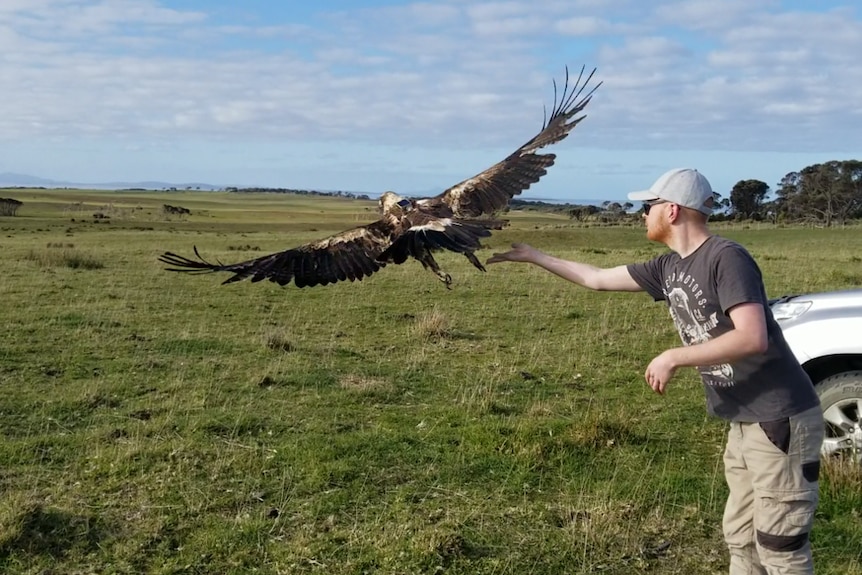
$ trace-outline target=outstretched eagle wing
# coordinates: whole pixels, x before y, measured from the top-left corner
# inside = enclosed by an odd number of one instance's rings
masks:
[[[569,133],[586,115],[577,116],[587,105],[601,81],[585,93],[596,70],[592,70],[585,78],[583,66],[573,86],[569,86],[569,74],[566,68],[566,79],[562,92],[558,98],[556,81],[554,84],[554,105],[550,117],[546,117],[541,131],[505,159],[473,177],[461,182],[435,197],[419,201],[430,207],[441,203],[448,205],[456,217],[476,217],[496,212],[506,206],[510,199],[528,188],[546,174],[548,168],[554,164],[555,154],[536,154],[537,150],[565,139]]]
[[[158,260],[174,267],[166,268],[170,271],[197,273],[230,272],[235,274],[222,283],[226,284],[250,278],[253,283],[266,279],[283,286],[293,281],[297,287],[324,285],[346,280],[355,281],[371,275],[386,265],[377,259],[391,244],[397,234],[398,222],[385,218],[368,225],[354,228],[324,239],[304,244],[294,248],[234,264],[209,263],[194,249],[197,260],[166,251]]]

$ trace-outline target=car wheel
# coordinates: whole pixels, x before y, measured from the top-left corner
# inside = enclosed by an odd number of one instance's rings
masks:
[[[834,375],[821,381],[816,387],[822,406],[826,429],[822,451],[822,455],[844,455],[862,463],[862,371],[850,371]]]

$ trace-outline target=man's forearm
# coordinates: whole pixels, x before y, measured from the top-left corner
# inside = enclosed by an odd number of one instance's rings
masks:
[[[533,258],[532,263],[566,280],[590,289],[599,289],[597,286],[597,279],[601,268],[584,263],[565,260],[540,252]]]
[[[755,335],[738,329],[734,329],[714,339],[701,343],[672,349],[667,351],[671,356],[672,364],[676,367],[695,367],[731,363],[752,355],[763,354],[766,350],[766,342]]]

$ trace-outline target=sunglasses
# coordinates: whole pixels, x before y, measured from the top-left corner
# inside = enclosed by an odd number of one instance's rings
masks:
[[[644,215],[648,215],[652,207],[659,204],[668,203],[666,200],[658,200],[656,201],[648,202],[644,202],[643,207],[643,211]]]

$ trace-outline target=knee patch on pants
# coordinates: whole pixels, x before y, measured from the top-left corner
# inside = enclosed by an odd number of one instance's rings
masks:
[[[789,552],[796,551],[804,547],[809,539],[809,533],[805,532],[794,535],[775,535],[762,532],[758,530],[756,533],[757,541],[760,546],[771,551],[780,552]]]

